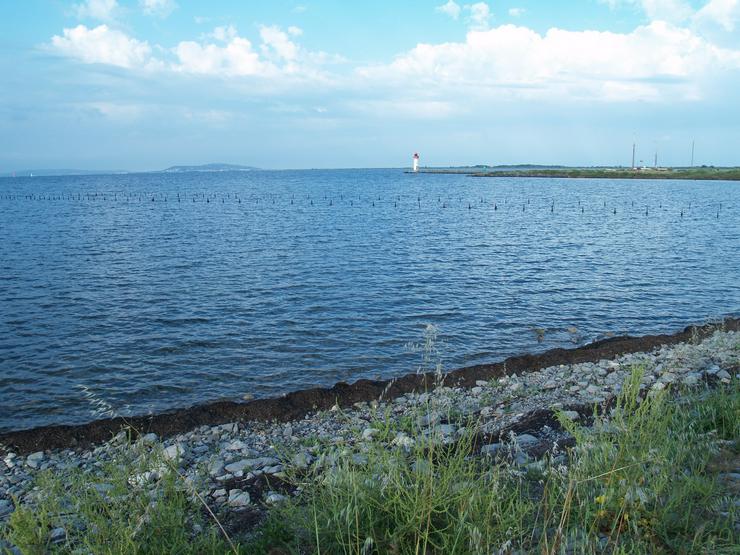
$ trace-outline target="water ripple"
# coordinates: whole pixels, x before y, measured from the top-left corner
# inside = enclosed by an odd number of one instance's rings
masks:
[[[94,416],[79,386],[85,386],[125,414],[141,414],[218,399],[276,395],[295,389],[415,371],[420,354],[408,352],[408,342],[418,342],[427,322],[440,326],[445,367],[484,363],[517,353],[572,346],[616,333],[664,333],[708,318],[740,312],[740,184],[725,182],[630,181],[543,179],[476,179],[452,175],[407,175],[394,169],[196,174],[161,174],[1,179],[0,187],[0,430],[86,421]]]

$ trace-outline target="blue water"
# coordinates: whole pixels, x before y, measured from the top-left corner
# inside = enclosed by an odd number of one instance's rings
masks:
[[[93,407],[82,390],[83,385],[122,414],[140,414],[219,399],[277,395],[292,390],[367,377],[400,375],[416,369],[420,357],[406,345],[420,340],[426,323],[438,325],[446,369],[498,360],[508,355],[584,343],[611,333],[639,334],[674,331],[691,323],[740,312],[740,183],[715,182],[478,178],[455,175],[408,175],[399,170],[337,170],[129,175],[0,179],[0,430],[91,420]],[[542,342],[533,328],[546,330]]]

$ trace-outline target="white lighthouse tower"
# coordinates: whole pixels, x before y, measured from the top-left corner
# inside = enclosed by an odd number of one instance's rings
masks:
[[[419,155],[418,153],[414,153],[413,158],[412,171],[416,174],[419,170]]]

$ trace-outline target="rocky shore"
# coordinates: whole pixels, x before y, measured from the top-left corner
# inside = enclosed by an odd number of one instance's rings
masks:
[[[672,387],[701,388],[730,383],[740,373],[740,331],[717,329],[679,343],[660,346],[648,351],[628,353],[592,362],[560,364],[528,372],[503,372],[497,377],[460,386],[449,376],[440,376],[436,384],[425,391],[409,392],[392,399],[380,394],[374,400],[356,402],[350,407],[333,406],[290,421],[243,421],[203,426],[165,438],[151,432],[134,437],[123,430],[104,443],[84,448],[41,450],[24,454],[8,445],[2,446],[0,482],[0,524],[8,519],[18,504],[33,507],[42,492],[34,483],[35,476],[42,471],[64,472],[75,467],[94,477],[108,463],[123,457],[135,450],[161,449],[162,463],[130,477],[131,484],[153,484],[172,465],[225,522],[257,522],[268,508],[297,493],[285,478],[291,472],[331,468],[340,458],[363,465],[368,445],[379,442],[409,447],[415,441],[414,434],[396,430],[413,429],[441,444],[452,444],[463,434],[463,422],[474,421],[480,433],[477,450],[481,456],[507,457],[513,464],[527,466],[557,445],[567,445],[573,440],[557,422],[556,411],[573,420],[588,421],[595,407],[608,407],[636,365],[644,369],[641,387],[647,393]],[[731,468],[720,478],[735,483],[736,494],[740,479],[740,468]],[[64,528],[50,532],[64,538]]]

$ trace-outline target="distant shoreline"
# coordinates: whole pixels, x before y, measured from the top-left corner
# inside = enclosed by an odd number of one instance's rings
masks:
[[[504,177],[559,178],[628,179],[717,180],[734,181],[740,181],[740,168],[654,169],[572,169],[568,168],[558,169],[501,170],[486,171],[472,169],[420,169],[418,173],[435,174],[464,174],[473,177]]]

